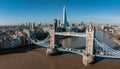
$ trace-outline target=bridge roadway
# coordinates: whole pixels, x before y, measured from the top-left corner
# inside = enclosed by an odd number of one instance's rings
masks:
[[[99,52],[96,51],[94,54],[96,54],[94,55],[98,57],[111,58],[120,58],[120,52],[118,51],[107,51],[105,47],[104,49],[106,50],[102,51],[99,50]],[[83,56],[84,55],[86,55],[85,50],[81,49],[83,50],[71,48],[57,47],[57,45],[55,45],[56,49],[58,49],[60,51],[64,51],[69,52]],[[36,41],[32,40],[33,43],[38,46],[48,48],[49,46],[49,44],[45,43],[41,43],[41,44],[38,42],[34,42]],[[108,49],[110,50],[109,47]],[[103,47],[102,46],[102,48],[103,48]]]
[[[104,50],[100,51],[102,50],[98,50],[98,52],[96,48],[96,51],[95,54],[94,52],[95,56],[101,57],[112,58],[120,58],[120,51],[115,50],[111,48],[103,43],[102,43],[97,39],[95,37],[95,43],[96,41],[99,46],[100,47]],[[57,45],[55,46],[57,50],[58,49],[60,51],[64,51],[74,53],[82,56],[85,55],[86,55],[85,50],[83,50],[71,48],[57,47]],[[32,43],[34,43],[36,45],[47,48],[49,47],[49,44],[47,43],[41,43],[40,41],[36,41],[31,39]]]
[[[70,32],[55,32],[55,35],[60,35],[69,36],[73,36],[82,37],[86,37],[86,33],[82,33]]]
[[[70,48],[59,47],[56,45],[55,44],[56,49],[58,49],[60,51],[64,51],[74,53],[80,55],[84,55],[85,54],[85,50],[82,50]],[[44,43],[36,42],[33,40],[31,40],[33,44],[37,45],[38,46],[48,48],[49,46],[49,44],[48,43]]]
[[[101,51],[99,48],[98,52],[96,48],[95,51],[96,49],[95,55],[96,53],[96,56],[100,57],[113,58],[120,58],[120,51],[114,49],[110,47],[104,43],[100,41],[96,38],[95,37],[95,41],[99,46],[99,47],[103,49]]]
[[[95,38],[95,42],[97,43],[99,47],[103,49],[102,51],[100,50],[97,51],[97,49],[94,50],[96,50],[94,54],[95,54],[95,56],[107,58],[119,58],[120,60],[120,51],[115,50],[108,46],[103,42]],[[56,46],[59,51],[65,51],[77,54],[83,56],[81,55],[86,55],[85,50],[81,50],[72,48],[67,48],[59,47],[59,48]],[[81,33],[69,32],[55,32],[55,35],[62,35],[69,36],[73,36],[86,37],[86,34],[85,33]],[[48,48],[49,46],[50,45],[45,42],[49,39],[48,38],[46,39],[42,42],[41,41],[37,41],[30,39],[34,44],[42,47]]]
[[[81,56],[85,54],[85,50],[82,50],[70,48],[59,47],[61,48],[56,48],[60,51],[64,51],[69,52],[76,54],[81,55]]]
[[[119,58],[120,60],[120,54],[115,53],[117,52],[111,52],[113,53],[109,52],[108,52],[98,51],[100,52],[95,52],[94,55],[98,57],[109,58]],[[83,55],[87,55],[86,54],[85,50],[76,49],[72,48],[67,48],[59,47],[61,48],[56,48],[60,51],[64,51],[69,52],[83,56]]]
[[[64,51],[74,53],[80,55],[84,55],[84,52],[86,51],[82,50],[70,48],[59,47],[59,49],[56,44],[55,46],[57,50],[58,48],[59,51]],[[41,42],[41,44],[38,42],[33,41],[35,40],[31,40],[32,42],[33,43],[38,46],[48,48],[49,46],[49,44],[45,43],[47,44],[44,43],[43,45]]]

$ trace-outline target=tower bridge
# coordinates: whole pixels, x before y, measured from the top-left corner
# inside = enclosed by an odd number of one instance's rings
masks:
[[[93,24],[89,24],[91,25],[87,27],[86,32],[87,33],[83,33],[69,32],[55,32],[54,27],[50,27],[49,30],[49,36],[45,39],[42,41],[40,41],[35,38],[30,38],[30,34],[32,34],[28,31],[25,31],[29,37],[33,44],[34,43],[36,45],[41,46],[47,48],[46,56],[47,55],[56,54],[61,51],[65,51],[77,54],[83,56],[83,64],[86,66],[94,62],[95,60],[95,56],[99,57],[110,58],[120,58],[120,51],[115,50],[109,46],[104,43],[104,42],[99,40],[97,37],[96,35],[95,37],[95,31],[94,26]],[[62,47],[58,45],[55,45],[55,35],[59,35],[70,36],[85,37],[86,39],[86,47],[85,49],[81,49],[67,48]]]

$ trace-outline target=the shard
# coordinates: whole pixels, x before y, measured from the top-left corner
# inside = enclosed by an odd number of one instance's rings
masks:
[[[66,13],[66,6],[64,6],[63,9],[63,23],[64,27],[67,27],[68,25]]]

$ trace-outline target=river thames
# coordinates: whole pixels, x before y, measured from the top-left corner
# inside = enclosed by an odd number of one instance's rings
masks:
[[[82,56],[70,53],[66,53],[54,56],[46,56],[46,49],[44,48],[39,48],[33,49],[29,47],[28,49],[27,47],[24,49],[18,49],[15,51],[9,54],[4,54],[0,56],[0,68],[3,69],[120,69],[120,59],[112,59],[98,58],[96,59],[96,63],[87,67],[84,66],[82,62]],[[85,38],[71,37],[69,38],[61,39],[60,41],[63,45],[65,47],[72,48],[85,49]],[[114,43],[111,37],[113,36],[109,35],[108,35],[98,31],[95,32],[97,32],[96,35],[99,39],[103,41],[108,45],[113,48],[119,50],[120,48],[118,45]]]

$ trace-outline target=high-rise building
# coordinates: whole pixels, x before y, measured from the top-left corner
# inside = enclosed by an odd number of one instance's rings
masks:
[[[63,23],[64,27],[67,27],[69,25],[67,21],[66,10],[66,6],[64,6],[63,9]]]
[[[32,29],[35,29],[35,23],[33,21],[32,25]]]
[[[59,21],[58,27],[61,27],[60,20]]]
[[[57,30],[58,24],[58,20],[56,19],[54,19],[54,24],[55,32]]]
[[[31,29],[35,29],[35,23],[33,22],[34,23],[29,22],[29,28]]]

